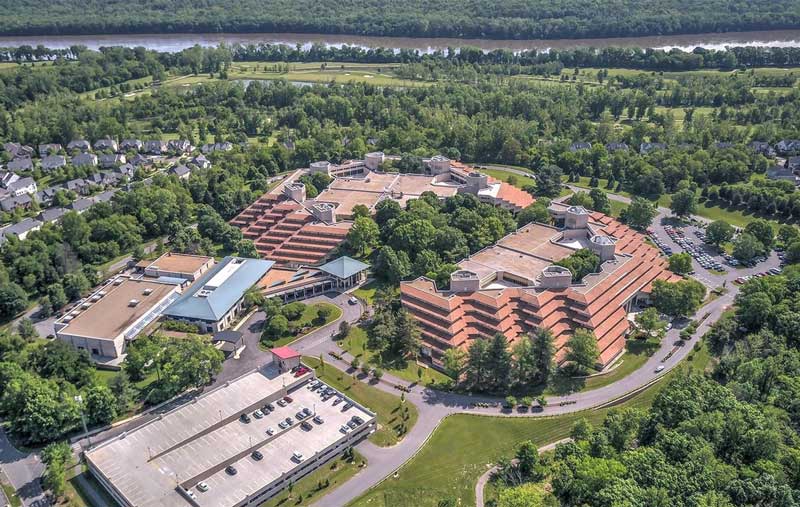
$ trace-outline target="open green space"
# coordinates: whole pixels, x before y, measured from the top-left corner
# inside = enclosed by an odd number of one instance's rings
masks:
[[[373,304],[375,295],[377,291],[385,286],[385,282],[375,279],[372,280],[353,291],[353,295],[361,299],[371,306]]]
[[[0,485],[3,490],[10,503],[11,507],[21,507],[22,503],[20,499],[16,494],[16,490],[11,486],[4,483]]]
[[[315,369],[318,378],[376,413],[379,427],[368,439],[378,446],[391,446],[400,441],[403,425],[408,432],[414,425],[418,418],[418,412],[413,403],[401,400],[400,395],[393,395],[360,381],[356,378],[358,373],[349,374],[340,370],[327,362],[320,364],[320,358],[304,357],[303,363]]]
[[[365,330],[359,327],[353,327],[346,338],[338,342],[341,347],[362,362],[366,362],[375,367],[379,367],[391,375],[413,383],[420,383],[424,385],[439,384],[452,381],[450,377],[426,365],[420,365],[411,360],[405,360],[399,364],[395,361],[391,365],[382,360],[378,353],[367,348],[367,338]]]
[[[270,348],[283,346],[288,344],[300,337],[333,322],[341,317],[342,311],[338,306],[329,303],[322,302],[306,305],[300,318],[294,321],[290,321],[290,325],[292,329],[296,329],[296,332],[289,332],[278,339],[266,342],[262,341],[259,345],[263,348]],[[318,312],[322,308],[327,308],[329,313],[324,322],[315,322]]]
[[[478,477],[502,456],[510,456],[521,441],[530,440],[540,446],[568,437],[574,422],[584,417],[595,425],[601,423],[610,409],[606,408],[553,417],[531,418],[506,418],[460,414],[449,416],[439,425],[422,449],[409,461],[399,469],[397,477],[391,477],[349,504],[352,507],[436,507],[439,501],[446,498],[458,499],[457,505],[475,505],[474,490]],[[618,406],[625,407],[647,408],[651,405],[655,397],[669,379],[691,368],[704,369],[709,365],[710,356],[703,346],[701,351],[692,353],[682,365],[666,375],[664,379]]]
[[[530,185],[535,185],[535,181],[532,177],[528,177],[497,169],[482,168],[480,171],[504,182],[509,182],[509,178],[511,179],[510,183],[521,188]]]
[[[354,476],[365,461],[363,457],[354,451],[353,461],[348,461],[341,456],[329,462],[303,478],[293,485],[291,491],[285,489],[276,496],[261,504],[260,507],[276,507],[301,504],[306,505],[312,503],[322,496],[348,481]]]

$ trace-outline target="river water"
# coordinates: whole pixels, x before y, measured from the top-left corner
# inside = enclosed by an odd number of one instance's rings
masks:
[[[697,47],[712,49],[723,49],[727,46],[800,47],[800,30],[740,32],[621,38],[538,40],[506,40],[382,37],[339,35],[278,33],[270,34],[137,34],[66,36],[32,36],[0,37],[0,47],[35,46],[39,44],[53,49],[66,48],[72,45],[83,45],[93,49],[105,46],[139,46],[165,52],[175,52],[198,44],[202,46],[215,46],[221,43],[232,44],[256,44],[260,43],[298,45],[307,48],[316,43],[331,47],[340,47],[345,45],[371,48],[414,49],[424,53],[467,45],[478,47],[484,50],[505,49],[516,51],[531,49],[566,49],[580,47],[639,47],[664,49],[677,48],[688,52]]]

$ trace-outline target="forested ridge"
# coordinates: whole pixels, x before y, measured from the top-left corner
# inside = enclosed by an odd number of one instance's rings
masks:
[[[505,0],[498,2],[487,0],[433,0],[423,3],[406,0],[362,0],[347,2],[324,0],[255,0],[204,2],[182,2],[174,0],[137,0],[130,2],[103,2],[95,0],[77,0],[66,2],[50,0],[1,0],[0,5],[3,15],[0,31],[4,35],[32,34],[154,33],[287,32],[426,37],[462,37],[508,39],[537,39],[615,37],[796,28],[800,25],[800,5],[790,0],[662,0],[560,0],[555,2],[543,0]]]

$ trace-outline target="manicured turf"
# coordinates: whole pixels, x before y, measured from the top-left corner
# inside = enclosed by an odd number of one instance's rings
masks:
[[[492,169],[484,168],[479,171],[507,183],[510,177],[514,183],[514,186],[521,188],[528,185],[535,185],[535,180],[531,178],[498,169]]]
[[[600,424],[610,409],[603,409],[547,418],[502,418],[459,414],[446,418],[435,431],[427,443],[412,459],[399,469],[397,478],[390,478],[349,504],[354,507],[436,507],[439,501],[446,498],[460,499],[459,505],[475,505],[474,488],[478,477],[486,471],[489,465],[502,456],[511,456],[521,441],[530,440],[541,446],[569,436],[573,423],[584,416],[594,424]],[[665,379],[620,405],[620,407],[648,408],[669,378],[691,367],[702,369],[708,365],[710,357],[704,349],[675,371],[665,375]]]
[[[335,459],[306,476],[293,485],[291,494],[287,488],[274,497],[263,503],[258,507],[275,507],[301,504],[307,505],[313,502],[319,497],[328,493],[337,487],[351,479],[358,472],[361,463],[365,461],[361,455],[354,453],[354,459],[352,463],[346,461],[341,457]],[[324,486],[327,479],[328,485]]]
[[[341,309],[335,305],[323,302],[306,305],[302,316],[295,321],[290,321],[290,326],[303,330],[296,334],[289,334],[278,339],[267,343],[261,343],[262,348],[271,348],[283,346],[289,344],[300,336],[307,334],[336,320],[341,317],[342,313]],[[316,318],[318,309],[326,306],[330,310],[330,314],[323,324],[313,324],[314,319]]]
[[[367,339],[366,333],[361,327],[353,327],[346,339],[339,342],[340,346],[362,362],[367,362],[371,365],[381,367],[384,371],[397,377],[413,383],[419,383],[426,385],[451,381],[450,377],[432,368],[424,366],[420,366],[414,361],[406,361],[401,365],[393,365],[390,367],[380,361],[380,359],[374,351],[368,350],[366,345]],[[420,371],[422,372],[422,377],[418,376]]]
[[[302,362],[314,368],[318,377],[331,386],[365,406],[377,414],[379,429],[368,438],[378,446],[388,446],[393,445],[399,441],[398,430],[403,422],[402,414],[404,407],[408,407],[408,414],[405,426],[410,430],[418,420],[418,412],[416,407],[411,403],[407,401],[401,404],[400,395],[393,395],[366,384],[356,379],[351,375],[336,368],[326,361],[324,367],[320,367],[319,358],[309,357],[304,357]]]

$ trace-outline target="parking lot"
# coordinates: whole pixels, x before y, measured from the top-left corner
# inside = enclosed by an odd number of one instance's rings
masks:
[[[667,256],[677,253],[686,252],[692,256],[693,272],[689,275],[712,290],[730,283],[742,283],[743,277],[762,276],[779,273],[782,262],[782,254],[774,251],[767,257],[756,258],[754,263],[746,266],[741,265],[735,258],[719,251],[716,247],[705,242],[705,229],[702,223],[697,222],[688,224],[684,224],[672,219],[662,217],[647,231],[653,241],[662,251]]]

